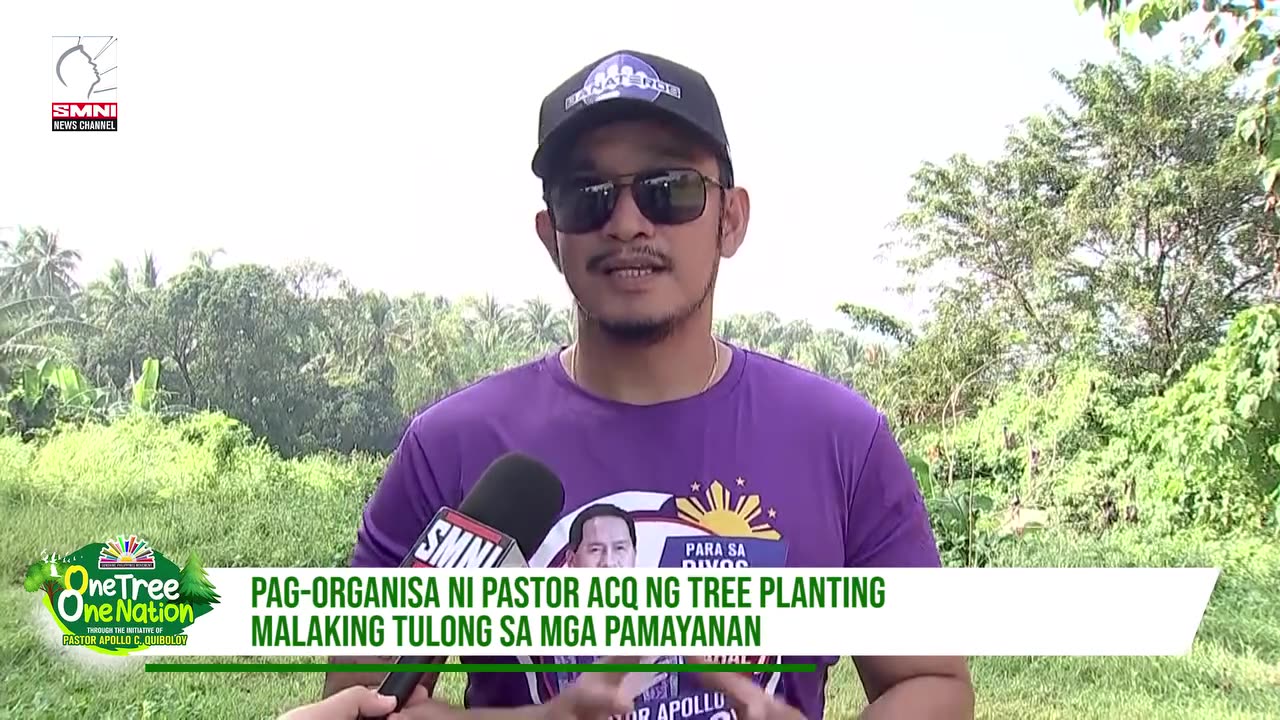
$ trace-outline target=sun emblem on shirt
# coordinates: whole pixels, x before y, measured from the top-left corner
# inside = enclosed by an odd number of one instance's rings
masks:
[[[732,492],[716,479],[705,491],[702,497],[695,495],[676,499],[676,506],[679,518],[693,523],[721,537],[753,537],[765,539],[780,539],[781,534],[767,522],[755,523],[764,512],[759,495],[743,493],[734,498]],[[744,487],[745,481],[738,477],[733,483],[738,487]],[[698,483],[693,483],[691,487],[695,493],[700,487]],[[776,517],[776,511],[769,509],[769,518]]]

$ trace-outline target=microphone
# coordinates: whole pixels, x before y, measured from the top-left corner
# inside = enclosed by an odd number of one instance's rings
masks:
[[[527,567],[527,558],[533,555],[556,523],[564,505],[564,488],[558,477],[542,463],[528,456],[515,452],[502,455],[488,467],[457,509],[441,508],[426,527],[400,567],[454,569],[484,569],[502,567]],[[395,711],[400,711],[425,672],[389,672],[377,692],[396,697]],[[432,661],[428,656],[399,657],[396,664],[425,664]]]

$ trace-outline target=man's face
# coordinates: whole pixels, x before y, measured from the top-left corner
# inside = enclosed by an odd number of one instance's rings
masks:
[[[583,527],[582,541],[574,552],[569,565],[581,568],[622,568],[635,566],[635,548],[632,542],[628,525],[624,519],[614,516],[602,516],[588,520]]]
[[[683,224],[660,225],[639,210],[629,186],[620,187],[613,213],[601,228],[583,233],[556,232],[546,210],[538,215],[538,233],[567,281],[583,312],[614,336],[639,341],[658,341],[680,322],[700,309],[712,291],[720,257],[730,257],[736,250],[745,226],[745,193],[730,190],[723,205],[719,186],[707,183],[705,208],[699,218]],[[652,122],[627,121],[603,126],[584,136],[570,155],[567,175],[577,183],[629,179],[635,174],[658,170],[694,169],[714,181],[719,181],[719,168],[714,156],[671,128]],[[630,260],[646,267],[642,272],[617,268]]]

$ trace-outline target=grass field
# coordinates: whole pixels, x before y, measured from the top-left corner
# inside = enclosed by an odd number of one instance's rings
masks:
[[[159,460],[127,453],[109,460],[116,474],[134,473],[135,482],[121,485],[102,478],[102,457],[63,448],[61,453],[32,452],[28,447],[0,444],[0,515],[11,529],[0,551],[0,570],[9,578],[0,588],[0,716],[18,718],[264,718],[317,697],[320,675],[216,674],[144,674],[138,659],[99,661],[91,667],[69,661],[50,645],[43,607],[19,585],[24,568],[45,549],[65,551],[118,532],[138,532],[171,557],[198,550],[209,566],[330,566],[342,562],[353,540],[357,516],[373,480],[377,473],[371,460],[317,459],[272,465],[256,474],[228,468],[229,483],[196,467],[170,473]],[[1178,658],[975,658],[972,664],[978,690],[979,718],[1183,718],[1201,720],[1280,717],[1280,548],[1266,539],[1151,538],[1130,532],[1090,538],[1047,531],[1004,549],[1000,566],[1218,566],[1224,570],[1192,655]],[[852,718],[865,700],[847,661],[830,676],[828,718]],[[444,693],[458,699],[464,678],[455,674],[444,677]],[[1037,627],[994,628],[990,631],[1036,633]],[[947,601],[940,597],[936,612],[948,613]]]

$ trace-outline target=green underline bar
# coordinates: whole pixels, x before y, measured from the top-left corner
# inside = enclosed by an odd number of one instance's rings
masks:
[[[811,663],[743,664],[698,664],[688,663],[659,665],[639,663],[520,664],[448,663],[428,664],[316,663],[145,663],[144,672],[281,673],[324,672],[464,672],[512,673],[539,672],[626,672],[645,671],[660,668],[665,671],[689,672],[816,672],[816,665]]]

